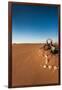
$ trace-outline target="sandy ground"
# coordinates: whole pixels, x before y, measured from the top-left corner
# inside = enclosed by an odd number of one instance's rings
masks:
[[[59,60],[58,58],[58,54],[54,55],[49,52],[51,51],[45,51],[42,47],[44,46],[41,44],[13,44],[12,47],[12,86],[17,86],[32,85],[36,85],[49,84],[53,84],[58,83],[59,71],[58,72],[59,68],[58,61]]]

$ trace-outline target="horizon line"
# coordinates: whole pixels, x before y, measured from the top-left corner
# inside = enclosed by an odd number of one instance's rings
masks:
[[[36,43],[38,42],[34,43],[36,42],[32,43],[34,42],[26,43],[28,42],[24,43],[11,43],[14,44],[37,44],[42,43],[46,43],[47,42],[42,42]]]

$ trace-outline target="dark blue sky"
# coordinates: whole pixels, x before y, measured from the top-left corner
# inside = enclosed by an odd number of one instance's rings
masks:
[[[45,42],[46,39],[51,38],[55,41],[57,41],[58,35],[58,8],[54,6],[36,6],[20,5],[13,5],[12,10],[12,42],[15,43],[38,43]]]

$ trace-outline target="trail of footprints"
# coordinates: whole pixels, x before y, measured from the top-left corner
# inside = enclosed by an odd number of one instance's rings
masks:
[[[59,69],[59,67],[55,65],[48,65],[48,57],[45,53],[44,58],[45,56],[45,64],[44,65],[40,65],[41,68],[46,69],[48,68],[49,70],[53,70],[53,72]],[[41,56],[41,55],[40,54],[40,56]]]
[[[48,68],[49,70],[53,70],[53,72],[59,69],[59,67],[58,66],[50,65],[45,65],[47,64],[43,65],[44,66],[40,65],[40,67],[44,69]]]

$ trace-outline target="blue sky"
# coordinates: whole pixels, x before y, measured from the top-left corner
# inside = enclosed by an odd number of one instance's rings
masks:
[[[12,43],[39,43],[47,41],[45,40],[49,38],[50,38],[54,40],[55,41],[57,41],[58,37],[58,8],[55,6],[37,6],[21,5],[16,5],[14,4],[12,8]]]

